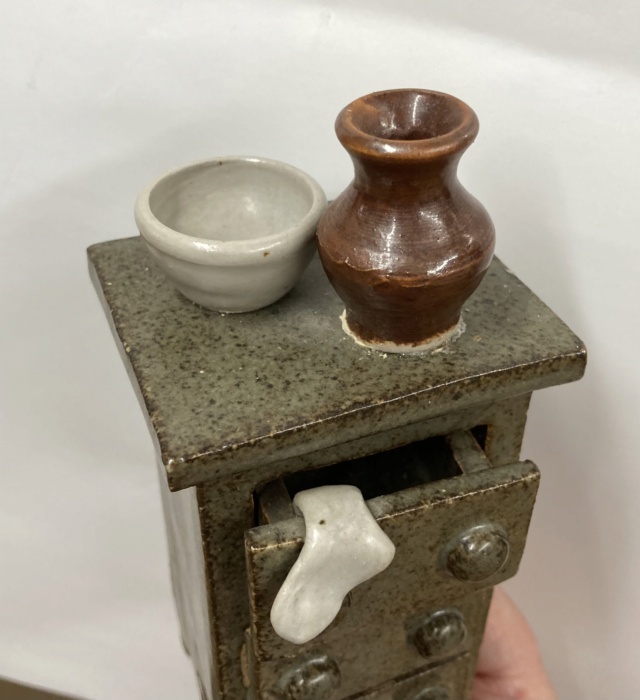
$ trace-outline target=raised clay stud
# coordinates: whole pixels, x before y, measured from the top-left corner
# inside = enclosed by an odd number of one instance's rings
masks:
[[[360,491],[356,487],[341,485],[321,487],[300,492],[294,497],[294,505],[304,517],[306,530],[305,542],[301,552],[275,599],[271,612],[271,622],[278,635],[294,644],[303,644],[313,639],[326,629],[336,617],[346,596],[353,588],[386,569],[394,558],[395,546],[379,526],[368,509]]]

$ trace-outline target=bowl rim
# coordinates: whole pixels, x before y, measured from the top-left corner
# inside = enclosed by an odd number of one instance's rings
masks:
[[[134,208],[134,217],[140,234],[147,243],[170,256],[189,262],[204,264],[245,264],[254,258],[274,260],[283,257],[289,253],[294,242],[313,238],[317,224],[327,204],[326,195],[317,181],[305,172],[287,163],[272,159],[255,156],[224,156],[196,161],[166,172],[151,182],[138,194]],[[196,237],[178,231],[161,222],[152,211],[149,202],[153,190],[166,180],[179,174],[229,162],[251,164],[267,170],[285,172],[294,176],[295,180],[306,185],[312,196],[311,206],[305,215],[295,224],[271,235],[237,241],[226,241]]]

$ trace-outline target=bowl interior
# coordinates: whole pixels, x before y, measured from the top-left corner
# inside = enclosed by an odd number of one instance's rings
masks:
[[[314,199],[313,193],[308,183],[296,173],[269,163],[239,160],[223,160],[197,164],[173,173],[159,181],[150,193],[149,204],[152,214],[164,225],[183,234],[204,239],[224,241],[239,241],[271,236],[297,225],[311,209]]]

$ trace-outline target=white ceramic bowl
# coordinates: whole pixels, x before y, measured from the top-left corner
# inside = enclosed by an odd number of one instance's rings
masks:
[[[326,206],[326,198],[318,183],[305,173],[285,163],[255,157],[224,157],[196,163],[169,172],[151,184],[139,194],[135,207],[135,220],[150,252],[166,275],[180,292],[199,305],[221,312],[245,312],[264,307],[278,300],[292,288],[312,258],[315,248],[314,234],[318,221]]]

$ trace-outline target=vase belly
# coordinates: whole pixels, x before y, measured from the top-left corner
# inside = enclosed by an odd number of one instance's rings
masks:
[[[395,207],[390,199],[382,200],[357,191],[353,184],[331,204],[318,229],[318,244],[321,261],[332,285],[345,304],[347,327],[356,338],[372,346],[392,343],[409,348],[426,346],[431,347],[437,338],[446,340],[459,323],[463,305],[479,284],[492,259],[495,239],[493,226],[487,212],[459,185],[436,199],[415,199]]]

